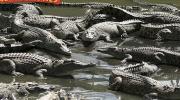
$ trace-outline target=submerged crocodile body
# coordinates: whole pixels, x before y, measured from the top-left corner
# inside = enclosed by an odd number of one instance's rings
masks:
[[[147,8],[147,7],[151,9],[158,10],[166,12],[175,13],[176,13],[180,10],[176,7],[171,5],[165,4],[155,4],[146,2],[143,0],[133,0],[133,2],[140,4],[138,5],[142,5],[142,6]]]
[[[81,69],[89,67],[93,67],[96,65],[94,64],[88,64],[73,60],[69,59],[65,60],[53,60],[46,58],[45,57],[34,54],[28,53],[6,53],[4,54],[0,54],[0,63],[1,67],[0,71],[8,74],[17,75],[21,75],[21,73],[28,74],[34,74],[39,76],[42,78],[43,78],[43,74],[51,76],[60,76],[65,73],[71,71],[79,69]]]
[[[173,24],[165,24],[159,25],[147,24],[143,24],[142,23],[141,28],[139,32],[139,36],[152,39],[155,39],[159,41],[167,40],[178,41],[180,40],[180,24],[178,23],[173,23],[175,24],[171,23]]]
[[[16,96],[26,96],[30,94],[31,93],[37,93],[44,92],[52,90],[53,90],[57,87],[54,85],[54,86],[52,85],[40,84],[32,82],[21,83],[17,83],[18,82],[14,83],[10,83],[8,84],[4,83],[0,83],[0,99],[3,100],[17,100]]]
[[[127,34],[138,31],[139,30],[141,25],[143,22],[139,20],[126,20],[128,21],[118,22],[108,22],[108,21],[96,24],[92,26],[83,32],[81,32],[82,36],[81,37],[83,41],[88,42],[86,41],[90,42],[94,42],[98,40],[105,40],[107,42],[112,42],[111,38],[116,37],[127,37]]]
[[[164,100],[164,99],[169,100],[175,100],[179,99],[180,88],[174,86],[167,83],[164,83],[160,81],[158,81],[149,77],[144,76],[136,74],[130,73],[127,72],[114,70],[111,75],[109,79],[109,85],[112,90],[128,92],[127,93],[135,94],[143,96],[144,95],[148,95],[153,97],[157,96],[157,98],[160,98]]]
[[[129,60],[137,61],[141,62],[142,61],[149,62],[157,64],[164,64],[178,66],[180,65],[180,53],[173,51],[168,50],[154,47],[146,47],[130,48],[122,48],[114,47],[110,47],[108,48],[104,48],[98,49],[98,51],[103,53],[108,54],[121,59],[124,60],[121,62],[125,62]]]

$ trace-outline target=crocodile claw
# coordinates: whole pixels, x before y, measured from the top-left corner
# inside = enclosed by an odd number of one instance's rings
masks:
[[[23,76],[25,74],[18,72],[13,72],[12,75],[17,76]]]

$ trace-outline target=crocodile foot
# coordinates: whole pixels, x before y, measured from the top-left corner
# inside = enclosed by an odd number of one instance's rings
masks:
[[[25,74],[18,72],[12,72],[12,75],[15,76],[23,76]]]

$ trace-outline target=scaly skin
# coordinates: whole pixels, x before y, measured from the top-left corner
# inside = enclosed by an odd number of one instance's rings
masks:
[[[107,48],[102,48],[98,49],[98,51],[103,53],[108,54],[123,60],[122,62],[126,62],[127,60],[131,60],[140,62],[142,61],[149,62],[157,64],[164,64],[178,66],[180,65],[180,53],[173,51],[168,50],[154,47],[146,47],[130,48],[122,48],[114,47],[111,47]]]
[[[21,18],[23,17],[19,16],[15,16],[14,23],[13,21],[12,27],[12,31],[18,34],[4,36],[7,38],[13,38],[23,43],[27,43],[34,44],[36,47],[41,48],[52,51],[58,53],[64,54],[67,55],[71,55],[71,52],[65,43],[60,39],[58,39],[53,35],[49,32],[40,28],[34,27],[32,27],[28,25],[24,24]]]
[[[172,100],[176,99],[176,100],[180,98],[177,98],[180,92],[180,90],[179,88],[168,84],[169,83],[164,83],[160,81],[158,81],[149,77],[144,76],[136,74],[130,73],[127,72],[114,70],[111,75],[109,79],[109,85],[112,90],[121,91],[127,92],[128,93],[140,95],[142,96],[146,94],[150,95],[154,95],[153,94],[159,98],[165,99],[167,100],[171,99]]]
[[[148,64],[147,62],[143,62],[141,63],[126,65],[124,65],[116,67],[115,66],[115,70],[120,71],[122,71],[130,73],[139,74],[149,76],[152,74],[154,74],[158,69],[158,67],[157,66],[152,64]]]
[[[83,32],[80,32],[82,40],[85,42],[94,42],[100,40],[105,40],[107,42],[112,42],[111,38],[116,37],[125,37],[129,36],[127,34],[138,31],[139,30],[141,25],[143,22],[139,20],[126,20],[128,21],[118,22],[108,22],[108,21],[96,24],[92,26]]]
[[[168,40],[175,41],[179,41],[180,39],[180,24],[178,23],[173,23],[175,24],[171,23],[173,24],[164,24],[160,25],[146,24],[142,24],[141,27],[140,31],[138,32],[139,34],[139,36],[146,38],[155,39],[159,41]]]
[[[22,19],[25,25],[26,24],[34,27],[38,27],[44,29],[48,29],[55,30],[55,29],[60,28],[65,25],[65,23],[71,24],[72,22],[72,25],[75,21],[80,20],[82,20],[86,18],[86,16],[87,16],[89,15],[78,17],[64,17],[60,16],[48,15],[36,15],[34,16],[26,17]],[[111,18],[112,17],[104,14],[98,14],[92,17],[90,22],[93,24],[104,21],[110,20],[114,20],[115,19]],[[76,26],[72,26],[75,28],[76,28]],[[60,33],[58,34],[64,34],[62,33],[64,32]],[[61,23],[63,23],[64,21],[64,24],[60,24]],[[69,26],[71,26],[70,24]],[[56,28],[54,29],[52,28]],[[78,30],[77,28],[76,30]]]
[[[113,4],[109,3],[105,3],[95,2],[81,3],[73,3],[63,2],[60,4],[56,5],[49,3],[33,3],[36,5],[46,6],[53,7],[73,7],[88,8],[99,9],[104,7],[111,6],[115,6]]]
[[[49,29],[53,27],[54,25],[52,24],[56,24],[55,25],[62,23],[61,22],[68,21],[72,21],[83,18],[81,17],[64,17],[60,16],[48,15],[36,15],[34,16],[26,17],[22,19],[25,25],[26,24],[31,26],[38,27],[44,29]]]
[[[72,21],[66,21],[60,24],[56,25],[52,28],[52,33],[58,38],[65,39],[69,39],[78,40],[78,36],[79,36],[78,32],[84,31],[87,27],[91,26],[91,23],[92,25],[94,19],[93,18],[96,14],[97,16],[96,12],[93,12],[87,15],[87,16],[80,20]]]
[[[0,54],[0,62],[1,67],[0,71],[8,74],[17,75],[21,75],[21,73],[27,74],[31,74],[40,76],[40,78],[43,78],[43,74],[50,76],[61,76],[65,73],[71,71],[79,69],[81,69],[89,67],[93,67],[96,65],[91,63],[89,64],[88,64],[73,60],[69,59],[65,60],[53,60],[46,58],[45,57],[34,54],[28,53],[6,53],[4,54]]]
[[[18,95],[19,96],[26,96],[30,94],[31,93],[43,92],[53,90],[57,87],[52,85],[40,84],[31,82],[27,82],[25,83],[10,83],[8,84],[4,83],[0,83],[0,89],[1,87],[0,94],[0,99],[3,100],[16,100],[16,96]]]
[[[117,6],[113,6],[115,7],[105,7],[101,9],[98,11],[96,12],[99,14],[105,14],[109,15],[118,19],[118,21],[121,21],[133,19],[139,19],[143,20],[144,19],[151,18],[151,16],[149,15],[145,15],[138,13],[134,13],[126,10]]]
[[[1,46],[0,49],[0,53],[11,53],[24,52],[34,49],[36,48],[32,45],[30,44],[19,44],[21,45],[17,45],[5,46]]]
[[[122,21],[132,19],[139,19],[145,21],[143,22],[152,23],[162,23],[160,24],[164,23],[162,24],[175,23],[180,23],[180,16],[178,16],[171,14],[167,13],[161,14],[151,14],[147,15],[140,13],[136,13],[130,12],[124,9],[117,7],[106,7],[98,11],[98,13],[105,14],[109,15],[114,17],[120,21]]]
[[[178,8],[171,5],[165,4],[156,4],[150,3],[140,0],[133,0],[133,2],[138,3],[138,4],[143,6],[147,8],[147,7],[151,9],[158,10],[166,12],[175,13],[178,11],[179,11]]]

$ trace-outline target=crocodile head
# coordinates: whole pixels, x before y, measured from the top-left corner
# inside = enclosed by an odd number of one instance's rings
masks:
[[[99,40],[100,36],[98,31],[96,31],[98,30],[94,28],[90,28],[80,33],[80,36],[83,42],[94,42],[98,40]]]
[[[99,52],[111,55],[118,58],[122,59],[126,57],[126,52],[130,49],[126,48],[122,48],[114,47],[109,47],[107,48],[101,48],[97,50]]]
[[[60,76],[65,73],[68,72],[70,72],[74,70],[82,69],[90,67],[95,67],[96,65],[97,64],[89,63],[84,63],[79,61],[71,60],[73,59],[69,59],[65,60],[55,60],[53,63],[53,67],[49,70],[48,70],[50,74],[52,74],[54,76]]]
[[[56,53],[63,54],[69,56],[71,55],[71,51],[63,41],[64,40],[59,39],[55,39],[55,42],[51,41],[52,42],[47,42],[49,43],[45,45],[49,46],[47,48],[51,51],[55,52]]]

